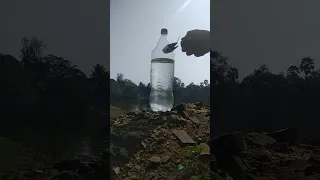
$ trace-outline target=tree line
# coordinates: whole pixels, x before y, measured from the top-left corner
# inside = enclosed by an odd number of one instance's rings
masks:
[[[43,143],[42,147],[46,146],[51,147],[59,137],[69,137],[75,134],[84,135],[93,132],[100,132],[101,128],[108,125],[109,93],[109,81],[110,75],[103,65],[98,64],[93,66],[90,75],[87,75],[68,59],[52,54],[44,54],[46,45],[42,40],[35,38],[23,38],[21,42],[21,52],[20,61],[9,55],[0,54],[0,107],[1,117],[0,136],[8,137],[19,141],[32,143],[40,140],[35,138],[40,138]]]
[[[146,84],[142,82],[136,84],[129,79],[125,79],[123,73],[118,73],[116,79],[110,79],[110,91],[111,89],[110,96],[111,103],[118,101],[127,101],[141,99],[148,100],[151,91],[151,87],[150,83]],[[174,99],[175,104],[195,102],[201,102],[208,105],[210,104],[210,85],[208,80],[205,80],[198,85],[197,85],[192,82],[188,85],[185,85],[178,77],[174,77],[173,85],[173,89]]]
[[[294,127],[304,134],[313,135],[320,135],[318,128],[320,124],[318,117],[320,94],[320,69],[315,69],[315,60],[310,57],[306,57],[302,58],[300,64],[292,65],[288,67],[287,71],[278,74],[272,73],[266,65],[262,65],[240,81],[238,70],[230,65],[227,57],[216,51],[211,51],[211,109],[212,113],[211,120],[211,128],[213,136],[228,132],[237,130],[246,131],[256,130],[257,131],[269,131],[278,130],[279,128]]]

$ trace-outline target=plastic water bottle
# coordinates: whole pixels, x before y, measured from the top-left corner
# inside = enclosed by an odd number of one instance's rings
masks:
[[[164,49],[169,43],[167,39],[168,31],[167,29],[161,29],[161,35],[156,46],[153,50],[151,54],[151,67],[150,78],[151,90],[149,100],[150,106],[153,111],[170,111],[174,104],[173,88],[174,74],[174,55],[173,51],[171,52],[165,52]]]

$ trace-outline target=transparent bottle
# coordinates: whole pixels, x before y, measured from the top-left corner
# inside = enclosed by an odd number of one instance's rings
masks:
[[[151,65],[150,78],[151,90],[149,100],[150,106],[153,111],[170,111],[174,104],[173,88],[174,74],[174,52],[164,53],[164,49],[169,43],[167,39],[168,31],[167,29],[161,29],[161,35],[156,46],[153,50],[151,54]]]

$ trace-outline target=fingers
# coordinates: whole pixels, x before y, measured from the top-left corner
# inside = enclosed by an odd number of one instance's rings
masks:
[[[194,30],[188,31],[186,35],[182,38],[181,37],[181,41],[183,41],[192,37],[193,37],[196,32],[200,30],[196,29]]]
[[[185,52],[187,56],[194,55],[197,57],[203,56],[204,55],[209,52],[210,47],[210,43],[209,45],[207,44],[209,41],[208,42],[201,40],[202,38],[199,39],[199,34],[204,30],[200,30],[196,29],[197,30],[188,31],[185,37],[182,38],[180,43],[182,50],[182,52]]]
[[[205,54],[206,54],[206,50],[204,46],[203,48],[203,44],[202,44],[194,38],[190,37],[189,39],[182,41],[181,40],[181,44],[182,52],[185,52],[187,56],[194,55],[197,57],[202,56]]]

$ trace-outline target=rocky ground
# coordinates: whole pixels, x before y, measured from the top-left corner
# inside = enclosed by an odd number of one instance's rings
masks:
[[[110,147],[103,152],[90,155],[82,155],[76,158],[67,160],[44,167],[42,166],[32,166],[33,168],[26,172],[14,173],[2,173],[0,179],[3,180],[52,180],[70,180],[74,179],[83,180],[122,179],[127,180],[172,179],[195,180],[199,179],[203,180],[210,179],[210,150],[209,146],[210,138],[210,109],[200,103],[175,106],[170,112],[153,112],[149,111],[133,112],[111,119]]]
[[[103,152],[90,155],[82,155],[76,158],[45,166],[35,166],[27,172],[10,174],[2,172],[0,179],[5,180],[41,180],[100,180],[104,179],[127,180],[205,180],[209,179],[224,180],[315,180],[320,179],[320,138],[307,138],[301,139],[298,132],[291,128],[269,133],[254,132],[246,133],[238,132],[222,135],[210,140],[210,109],[200,103],[175,106],[170,112],[155,112],[147,111],[127,113],[111,120],[110,147]]]
[[[320,172],[320,140],[317,138],[305,138],[302,140],[298,140],[299,136],[298,132],[293,129],[290,128],[271,133],[256,133],[252,132],[247,134],[238,132],[230,134],[226,134],[216,138],[211,141],[211,153],[215,155],[216,159],[212,166],[214,179],[221,180],[233,179],[236,180],[318,180]]]
[[[111,164],[113,164],[114,179],[131,180],[138,180],[142,179],[146,180],[153,179],[158,180],[169,179],[180,179],[184,180],[193,179],[210,179],[210,150],[209,146],[210,138],[210,111],[209,107],[205,107],[199,104],[189,104],[176,106],[171,112],[158,113],[152,112],[134,112],[118,118],[113,121],[111,137],[111,145],[110,149],[111,159]]]

